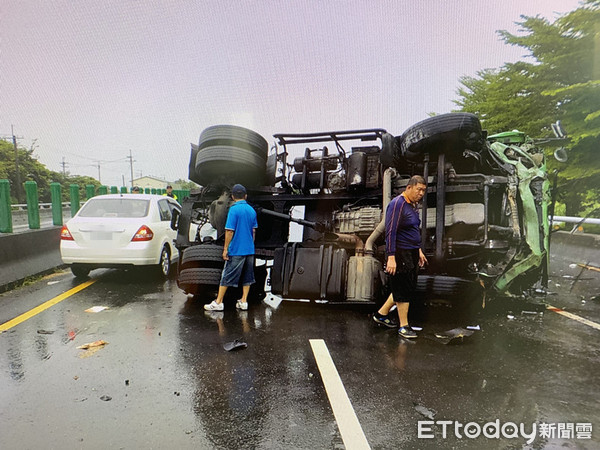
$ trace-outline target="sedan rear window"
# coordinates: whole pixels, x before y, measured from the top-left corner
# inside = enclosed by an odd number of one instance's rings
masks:
[[[125,198],[99,199],[93,199],[86,203],[79,213],[79,217],[108,217],[135,218],[144,217],[148,215],[149,200]]]

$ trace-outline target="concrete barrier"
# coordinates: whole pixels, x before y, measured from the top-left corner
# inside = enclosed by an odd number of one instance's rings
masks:
[[[12,211],[12,219],[13,227],[17,228],[28,224],[28,215],[26,209],[21,209]],[[41,222],[48,222],[52,223],[52,210],[49,206],[47,207],[40,207],[39,213]],[[63,223],[64,223],[71,218],[71,211],[70,207],[63,207]]]
[[[29,230],[21,233],[0,235],[0,292],[10,289],[11,285],[28,277],[46,272],[62,265],[59,248],[61,227],[52,227],[36,230]]]

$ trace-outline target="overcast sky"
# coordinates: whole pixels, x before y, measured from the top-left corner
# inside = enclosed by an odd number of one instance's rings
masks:
[[[504,29],[517,33],[520,15],[540,15],[550,20],[579,6],[577,0],[463,0],[329,1],[74,0],[0,0],[0,136],[8,137],[13,127],[21,145],[29,148],[36,139],[35,155],[51,170],[61,171],[63,158],[70,173],[98,177],[98,161],[103,185],[130,184],[128,157],[130,149],[134,159],[134,176],[150,175],[169,180],[186,179],[191,142],[197,143],[201,130],[214,124],[233,124],[251,128],[272,142],[274,133],[296,133],[378,127],[398,135],[431,112],[444,113],[453,109],[460,77],[525,57],[525,50],[503,44],[495,31]]]

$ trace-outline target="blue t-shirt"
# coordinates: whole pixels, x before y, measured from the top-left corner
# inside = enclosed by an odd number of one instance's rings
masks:
[[[391,200],[386,211],[386,222],[385,226],[386,240],[386,256],[394,255],[397,249],[417,249],[421,247],[420,218],[416,205],[409,203],[403,195],[399,195]]]
[[[255,252],[253,237],[253,229],[257,227],[257,216],[255,210],[244,200],[237,200],[229,209],[225,229],[234,231],[233,238],[228,248],[228,254],[234,256],[253,255]]]

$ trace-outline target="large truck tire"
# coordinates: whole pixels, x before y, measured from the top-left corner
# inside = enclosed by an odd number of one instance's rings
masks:
[[[208,288],[216,288],[220,282],[222,270],[213,268],[188,268],[180,271],[177,282],[179,287],[187,294],[197,295]]]
[[[181,270],[191,268],[198,268],[202,267],[207,268],[213,268],[222,269],[224,262],[222,255],[223,253],[223,246],[208,244],[202,244],[190,247],[189,247],[184,250],[180,264],[181,264]]]
[[[225,184],[241,183],[251,187],[265,184],[268,147],[267,141],[255,132],[244,128],[228,125],[217,125],[206,129],[202,132],[198,146],[192,146],[189,179],[201,185],[206,186],[214,182],[221,182]]]
[[[195,170],[196,176],[196,182],[205,186],[215,181],[231,182],[244,184],[246,186],[258,186],[263,184],[266,171],[266,160],[252,151],[229,146],[214,146],[203,148],[197,153]]]
[[[199,148],[203,148],[211,146],[220,145],[231,146],[251,150],[265,159],[267,156],[268,143],[263,137],[249,129],[231,125],[216,125],[205,129],[200,135],[199,144]]]
[[[407,129],[400,138],[401,155],[409,161],[420,162],[426,152],[434,156],[444,152],[450,161],[458,157],[462,157],[462,152],[466,149],[477,152],[482,149],[485,141],[479,119],[475,115],[468,113],[448,113],[429,118],[415,124]]]
[[[400,147],[397,142],[397,139],[392,135],[388,133],[384,133],[382,136],[382,147],[380,155],[380,161],[384,169],[389,167],[398,168],[401,164],[401,160]]]

